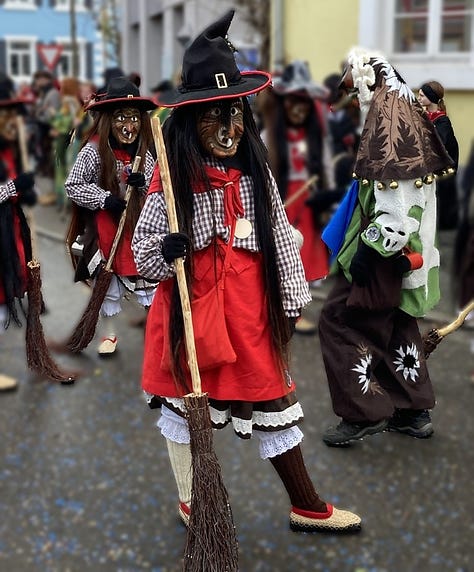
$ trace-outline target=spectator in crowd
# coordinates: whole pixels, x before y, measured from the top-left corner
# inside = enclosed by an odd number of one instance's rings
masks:
[[[36,72],[33,77],[33,91],[36,95],[34,111],[34,117],[36,122],[37,134],[37,140],[36,149],[38,154],[37,159],[37,171],[39,175],[53,179],[54,175],[53,140],[51,133],[51,123],[53,118],[60,108],[60,95],[57,82],[54,77],[49,71],[42,70]],[[54,191],[48,194],[40,195],[39,200],[40,204],[50,204],[56,202],[56,196]]]
[[[438,174],[437,188],[438,208],[438,230],[452,230],[457,228],[459,217],[459,208],[456,173],[458,168],[459,148],[451,122],[448,116],[444,99],[445,89],[438,81],[429,81],[422,85],[418,93],[418,100],[427,113],[429,118],[433,123],[449,155],[453,161],[453,167]]]

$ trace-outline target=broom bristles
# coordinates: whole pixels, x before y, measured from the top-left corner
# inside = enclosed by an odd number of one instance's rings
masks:
[[[113,273],[102,268],[99,274],[95,284],[87,306],[82,315],[75,329],[66,343],[66,347],[73,353],[77,353],[84,349],[91,341],[94,337],[99,316],[99,312],[112,279]]]
[[[40,320],[40,316],[43,306],[43,299],[41,289],[40,265],[35,261],[28,262],[28,309],[26,331],[26,344],[27,364],[31,369],[53,381],[58,381],[64,383],[74,383],[74,374],[61,371],[51,356],[45,340],[43,327]]]
[[[228,494],[223,481],[220,466],[213,447],[212,427],[209,411],[207,395],[190,394],[184,398],[187,409],[192,459],[192,485],[191,508],[183,566],[184,572],[238,572],[238,547]]]

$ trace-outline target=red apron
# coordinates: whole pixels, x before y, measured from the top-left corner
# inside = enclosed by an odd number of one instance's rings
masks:
[[[208,393],[209,398],[219,400],[238,400],[254,402],[270,400],[283,397],[295,389],[293,382],[284,379],[277,364],[272,346],[263,281],[261,255],[240,249],[234,249],[225,281],[224,308],[229,337],[237,357],[235,362],[201,372],[202,391]],[[147,320],[142,381],[142,387],[146,392],[165,397],[182,397],[183,393],[178,389],[170,372],[162,369],[163,341],[163,311],[169,312],[167,291],[172,285],[172,278],[160,284],[156,292]],[[220,275],[221,258],[218,259],[216,272],[214,266],[214,250],[212,246],[194,253],[195,276],[192,296],[199,297],[209,291],[215,284],[215,277]],[[187,384],[191,387],[190,377]]]
[[[321,239],[321,230],[315,227],[312,209],[304,203],[308,198],[308,193],[305,193],[285,208],[289,222],[299,230],[303,234],[304,240],[300,253],[305,273],[306,280],[311,281],[323,278],[327,275],[329,271],[328,254],[326,246]],[[288,183],[287,200],[294,194],[304,185],[305,181],[291,181]]]

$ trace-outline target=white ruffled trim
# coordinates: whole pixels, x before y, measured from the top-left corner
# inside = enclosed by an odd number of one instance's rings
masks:
[[[251,437],[254,431],[256,434],[273,435],[284,434],[288,431],[295,434],[294,440],[288,440],[288,449],[298,444],[302,437],[301,431],[294,426],[287,429],[265,432],[254,429],[253,426],[268,427],[280,427],[294,423],[303,419],[304,415],[300,403],[296,403],[283,411],[275,412],[266,412],[254,411],[252,419],[247,420],[236,417],[231,417],[229,408],[222,412],[210,406],[210,415],[212,423],[216,425],[225,425],[230,421],[235,432],[246,437]],[[157,423],[163,436],[173,441],[181,443],[189,443],[189,431],[186,419],[180,416],[164,405],[161,406],[161,416]],[[165,398],[168,403],[181,412],[186,413],[186,409],[183,398]],[[152,395],[145,393],[148,403],[152,399]],[[274,456],[271,452],[268,456]]]
[[[267,427],[276,427],[290,424],[302,419],[304,417],[301,405],[298,402],[282,411],[276,412],[268,412],[254,411],[253,415],[252,424]]]
[[[304,436],[301,430],[296,425],[285,430],[273,432],[264,432],[256,430],[254,432],[255,436],[259,438],[260,442],[259,447],[259,451],[261,459],[271,458],[282,454],[300,444]]]
[[[161,411],[161,415],[157,423],[157,427],[161,430],[161,434],[166,438],[174,442],[184,444],[190,444],[190,435],[187,421],[162,404]]]

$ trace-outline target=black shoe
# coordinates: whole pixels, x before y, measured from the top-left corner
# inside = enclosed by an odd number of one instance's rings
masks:
[[[388,430],[406,434],[418,438],[430,438],[434,431],[429,411],[425,410],[397,409],[388,423]]]
[[[331,446],[349,446],[352,441],[359,440],[366,436],[382,432],[386,429],[388,421],[386,420],[382,420],[371,424],[363,423],[350,423],[344,420],[343,420],[335,427],[332,426],[327,429],[323,435],[323,440],[326,445]]]

